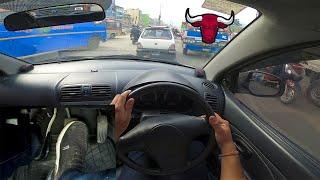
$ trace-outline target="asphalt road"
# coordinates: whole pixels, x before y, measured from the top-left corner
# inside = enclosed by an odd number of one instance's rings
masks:
[[[236,94],[236,97],[259,116],[290,139],[290,140],[299,145],[312,154],[316,157],[320,157],[320,142],[318,138],[320,134],[320,108],[316,106],[308,100],[306,93],[307,93],[306,88],[307,89],[309,83],[308,78],[306,78],[300,82],[302,90],[302,92],[298,94],[297,98],[294,103],[290,104],[284,104],[280,101],[280,97],[257,97],[252,95],[246,94]]]
[[[106,42],[100,44],[99,48],[94,50],[87,50],[75,51],[65,52],[60,55],[62,56],[90,56],[111,55],[118,55],[129,54],[136,55],[136,45],[133,45],[131,41],[129,36],[119,36],[114,39],[111,39]],[[177,52],[176,61],[180,63],[181,64],[193,67],[203,67],[211,58],[211,56],[205,55],[203,53],[191,52],[187,55],[184,55],[183,53],[181,40],[177,39],[176,42],[176,50]]]

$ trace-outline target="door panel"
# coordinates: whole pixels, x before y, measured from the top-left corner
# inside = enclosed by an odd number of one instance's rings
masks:
[[[237,100],[236,100],[231,92],[225,90],[225,110],[224,116],[232,125],[233,134],[235,142],[240,141],[247,146],[249,150],[253,152],[251,158],[247,160],[242,158],[242,163],[246,171],[252,179],[319,179],[320,176],[319,163],[314,160],[301,149],[292,144],[290,140],[280,134],[273,128],[261,120],[252,112]]]

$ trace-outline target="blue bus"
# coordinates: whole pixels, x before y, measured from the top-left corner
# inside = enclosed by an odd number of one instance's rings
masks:
[[[229,40],[230,37],[228,33],[226,32],[219,31],[217,34],[215,43],[211,44],[207,44],[202,42],[202,36],[199,28],[190,28],[185,31],[185,37],[183,40],[183,54],[187,55],[188,53],[188,51],[195,51],[202,52],[215,53],[219,52],[222,47],[224,47]]]
[[[41,53],[45,53],[64,50],[83,49],[93,49],[98,48],[100,41],[105,42],[107,39],[107,25],[105,21],[93,22],[82,23],[67,25],[57,26],[42,28],[32,29],[20,31],[7,31],[4,26],[3,21],[4,17],[9,13],[7,12],[1,12],[0,18],[0,52],[6,52],[6,56],[7,55],[14,57],[23,57],[37,54]]]

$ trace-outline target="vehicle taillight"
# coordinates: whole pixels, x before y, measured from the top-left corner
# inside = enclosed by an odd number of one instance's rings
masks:
[[[137,44],[137,48],[140,49],[144,48],[143,47],[141,43],[139,41]]]
[[[170,51],[175,51],[175,44],[172,44],[169,48]]]

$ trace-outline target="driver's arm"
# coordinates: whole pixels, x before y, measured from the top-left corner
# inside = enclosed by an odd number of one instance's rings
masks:
[[[246,178],[244,174],[242,166],[240,161],[239,154],[233,142],[233,141],[229,124],[229,122],[223,119],[217,114],[215,112],[215,116],[211,116],[209,119],[209,123],[213,128],[215,132],[215,134],[216,140],[221,151],[220,157],[221,159],[221,175],[220,180],[245,180]]]

